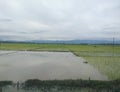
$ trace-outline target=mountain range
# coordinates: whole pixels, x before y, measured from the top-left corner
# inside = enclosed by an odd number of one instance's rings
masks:
[[[15,43],[13,42],[26,43],[51,43],[56,44],[54,43],[61,44],[120,44],[120,40],[114,40],[116,41],[110,40],[37,40],[23,41],[14,41],[16,40],[3,41],[1,40],[0,42],[7,42],[11,43],[9,42]]]

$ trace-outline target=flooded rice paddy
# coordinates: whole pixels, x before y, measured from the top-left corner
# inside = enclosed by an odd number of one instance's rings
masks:
[[[89,77],[94,80],[107,80],[107,77],[101,74],[99,71],[89,64],[83,63],[86,60],[82,59],[84,58],[78,57],[74,55],[70,52],[42,52],[24,51],[0,51],[0,80],[6,80],[19,81],[23,81],[29,79],[34,79],[36,78],[42,80],[48,80],[61,79],[59,80],[66,79],[89,79]]]

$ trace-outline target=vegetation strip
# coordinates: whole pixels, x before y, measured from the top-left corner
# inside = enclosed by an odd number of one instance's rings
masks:
[[[79,89],[77,90],[85,89],[85,88],[89,90],[89,92],[92,92],[94,90],[96,92],[119,92],[120,90],[120,80],[109,81],[105,81],[89,80],[91,79],[87,80],[80,80],[82,79],[74,80],[45,80],[33,79],[29,79],[22,83],[16,82],[18,83],[14,83],[11,81],[0,81],[0,89],[2,90],[3,87],[7,87],[8,86],[14,87],[18,90],[22,90],[20,89],[27,90],[44,90],[42,91],[40,92],[46,92],[45,90],[47,90],[47,92],[52,92],[53,91],[49,91],[54,89],[58,90],[57,92],[60,90],[74,90]]]

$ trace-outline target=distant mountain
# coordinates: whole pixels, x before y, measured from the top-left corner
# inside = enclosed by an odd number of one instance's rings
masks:
[[[104,40],[53,40],[55,41],[49,40],[34,40],[29,42],[38,43],[58,43],[71,44],[113,44],[113,42],[114,41]],[[120,44],[120,41],[118,40],[114,42],[114,44]]]
[[[11,43],[15,42],[26,43],[53,43],[66,44],[113,44],[113,41],[107,40],[37,40],[23,41],[15,41],[11,40],[13,41],[0,41],[3,42],[13,42]],[[114,40],[114,44],[120,44],[120,40],[116,40],[115,42]]]

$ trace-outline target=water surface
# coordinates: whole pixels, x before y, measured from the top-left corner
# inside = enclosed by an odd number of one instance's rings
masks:
[[[107,77],[103,75],[96,69],[92,66],[88,64],[83,63],[84,61],[84,59],[80,57],[77,57],[70,52],[42,52],[24,51],[0,51],[0,80],[4,80],[23,81],[29,79],[37,78],[38,79],[45,80],[62,79],[89,79],[89,76],[91,79],[98,80],[107,80]]]

